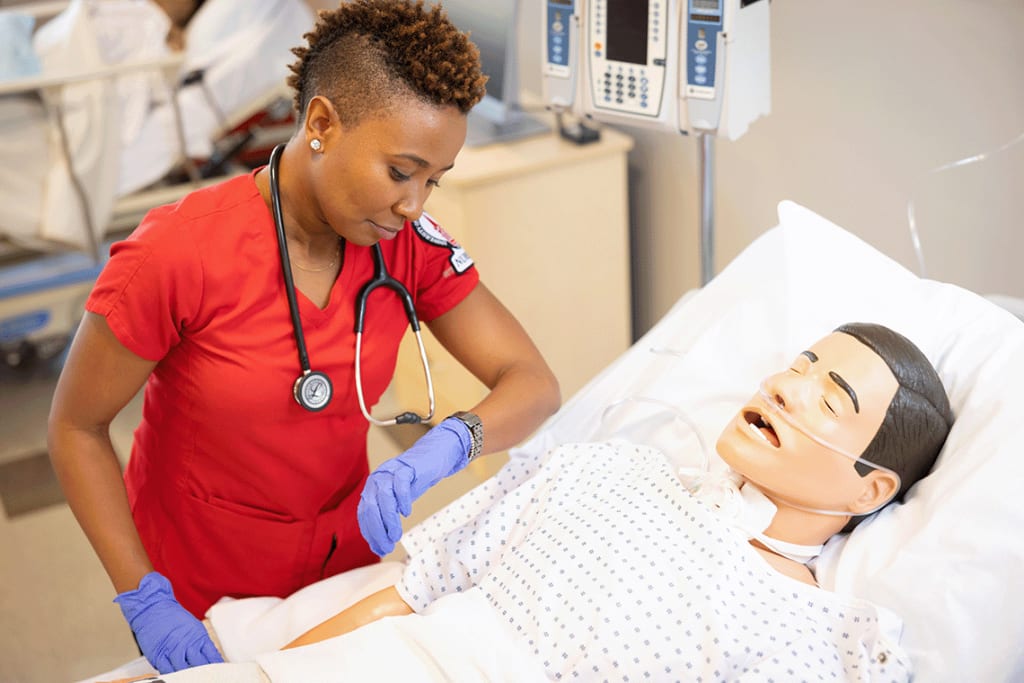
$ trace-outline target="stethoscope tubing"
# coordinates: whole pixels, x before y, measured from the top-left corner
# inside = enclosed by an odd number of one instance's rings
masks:
[[[364,285],[357,298],[355,331],[356,335],[355,367],[357,396],[361,411],[367,420],[376,426],[389,426],[397,424],[417,424],[431,420],[435,411],[435,398],[429,365],[422,339],[419,322],[411,295],[402,283],[390,276],[385,264],[380,244],[376,243],[372,248],[374,263],[374,277]],[[424,417],[412,412],[404,412],[390,420],[383,421],[373,418],[366,406],[362,390],[361,369],[361,346],[365,316],[369,295],[381,286],[396,292],[403,304],[407,319],[415,336],[426,381],[429,404],[429,414]]]
[[[389,426],[399,424],[417,424],[431,420],[435,412],[435,397],[429,365],[412,296],[404,285],[390,275],[387,269],[380,244],[376,242],[371,248],[374,265],[374,276],[362,288],[356,300],[355,323],[355,385],[360,409],[365,419],[376,426]],[[365,403],[361,373],[361,344],[369,294],[380,287],[384,287],[395,292],[402,302],[408,321],[415,335],[426,382],[429,405],[429,415],[422,416],[410,411],[404,412],[390,420],[378,420],[371,415]],[[309,375],[319,375],[327,385],[328,397],[330,393],[329,380],[325,374],[312,372],[302,326],[284,227],[284,220],[280,195],[279,172],[280,158],[286,145],[280,144],[273,149],[269,161],[269,182],[274,222],[290,315],[302,373],[296,389],[296,400],[307,409],[319,410],[326,406],[326,401],[314,409],[298,398],[303,377],[313,380],[318,379]]]
[[[294,335],[298,351],[300,366],[305,376],[312,372],[302,327],[285,232],[283,228],[284,224],[283,214],[280,197],[280,188],[278,174],[280,159],[285,146],[279,143],[272,151],[269,163],[269,182],[278,246],[280,254],[283,275]]]

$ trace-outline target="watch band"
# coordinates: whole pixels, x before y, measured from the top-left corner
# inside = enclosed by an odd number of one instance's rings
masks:
[[[463,422],[469,430],[471,437],[471,447],[468,456],[468,462],[472,462],[477,457],[481,454],[483,447],[484,435],[482,422],[478,416],[472,412],[462,411],[458,411],[448,417],[457,419]]]

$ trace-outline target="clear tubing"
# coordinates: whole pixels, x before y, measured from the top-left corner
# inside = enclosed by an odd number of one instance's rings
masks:
[[[901,480],[898,474],[889,468],[885,467],[864,459],[861,455],[853,454],[837,446],[818,436],[797,421],[792,414],[782,409],[777,402],[771,396],[763,384],[759,388],[758,395],[771,412],[773,418],[777,417],[789,426],[817,444],[837,454],[880,471],[886,472],[892,475],[897,481],[897,491],[901,485]],[[802,506],[785,500],[786,504],[792,507],[814,513],[838,516],[865,516],[873,513],[889,502],[887,499],[871,510],[860,513],[853,513],[849,511],[826,510]]]
[[[1024,141],[1024,131],[1013,139],[990,151],[974,155],[938,166],[928,171],[925,176],[936,174],[952,169],[984,161],[993,156],[1001,153]],[[912,191],[907,206],[908,224],[913,248],[918,262],[918,275],[923,278],[928,277],[922,245],[916,219],[915,204]]]
[[[709,449],[696,423],[680,407],[660,399],[642,396],[628,396],[611,403],[602,411],[600,422],[602,426],[609,421],[609,416],[618,408],[627,404],[644,404],[656,406],[662,409],[670,415],[673,422],[681,423],[686,426],[696,440],[699,448],[698,460],[695,467],[687,467],[702,476],[709,471]],[[615,433],[610,435],[598,435],[604,438],[614,437]]]

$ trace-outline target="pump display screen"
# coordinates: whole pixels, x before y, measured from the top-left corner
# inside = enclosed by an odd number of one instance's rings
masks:
[[[720,11],[721,7],[721,3],[720,0],[691,0],[691,10],[703,10]]]
[[[639,64],[647,64],[648,22],[649,0],[607,0],[607,14],[606,55],[609,60]]]

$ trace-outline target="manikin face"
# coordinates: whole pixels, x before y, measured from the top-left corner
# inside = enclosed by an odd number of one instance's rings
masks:
[[[319,210],[319,219],[347,241],[364,246],[395,237],[406,221],[414,221],[421,215],[425,201],[446,171],[452,168],[466,137],[466,116],[453,106],[437,107],[410,97],[383,113],[365,118],[353,127],[343,127],[329,102],[321,97],[330,127],[315,134],[323,138],[323,154],[314,155],[312,170],[314,200]]]
[[[852,336],[835,332],[800,354],[787,370],[768,377],[762,385],[767,397],[758,392],[723,431],[716,446],[720,456],[733,470],[755,484],[781,507],[788,503],[798,507],[839,512],[865,513],[881,504],[880,500],[867,501],[868,496],[878,495],[880,485],[889,497],[894,491],[882,481],[887,473],[873,469],[865,478],[856,473],[853,460],[807,436],[804,431],[848,454],[860,455],[873,439],[899,386],[883,359]],[[765,404],[770,401],[800,426],[799,430]]]

